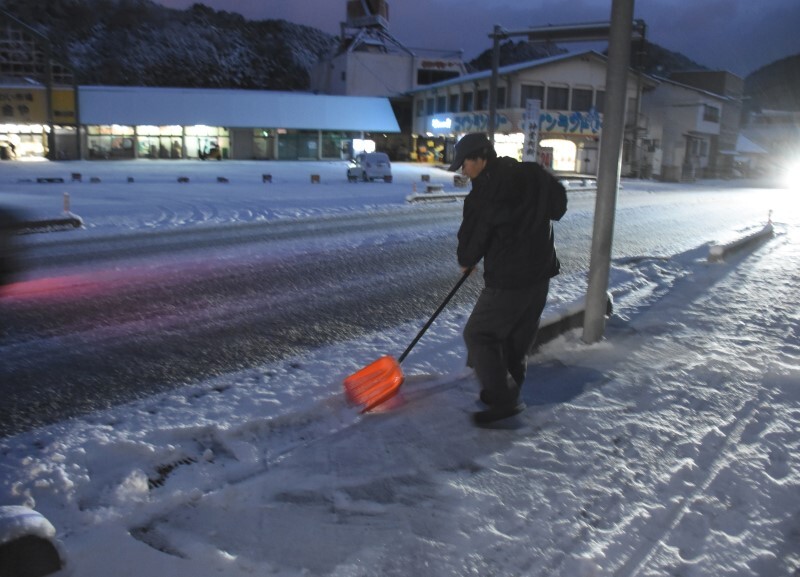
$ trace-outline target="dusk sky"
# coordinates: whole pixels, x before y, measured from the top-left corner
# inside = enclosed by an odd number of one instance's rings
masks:
[[[646,20],[649,40],[670,50],[682,53],[696,62],[709,68],[725,70],[744,76],[764,65],[800,52],[800,2],[796,0],[641,0],[635,3],[635,18]],[[406,0],[389,0],[389,32],[406,47],[448,50],[463,50],[465,60],[470,60],[492,45],[489,36],[495,23],[513,31],[553,24],[572,24],[610,20],[611,0],[572,0],[568,2],[537,0],[428,0],[421,2]],[[237,12],[252,20],[281,19],[310,26],[338,35],[346,13],[346,0],[202,0],[203,4],[218,10]],[[155,0],[163,5],[184,10],[197,1],[193,0]]]

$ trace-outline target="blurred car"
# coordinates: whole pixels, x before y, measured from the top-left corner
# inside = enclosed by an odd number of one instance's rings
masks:
[[[359,180],[370,181],[377,179],[381,179],[387,182],[392,182],[391,163],[387,154],[378,152],[372,153],[361,153],[351,160],[347,170],[347,175],[348,181],[355,182]]]
[[[17,231],[20,220],[19,216],[10,210],[0,206],[0,287],[11,283],[16,275],[20,272],[20,266],[16,243],[14,238]]]

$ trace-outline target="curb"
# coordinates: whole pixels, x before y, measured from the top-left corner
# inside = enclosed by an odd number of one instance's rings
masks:
[[[83,226],[83,220],[75,215],[72,215],[61,218],[57,218],[32,221],[21,221],[14,223],[7,229],[16,234],[26,234],[42,232],[52,232],[79,228]]]
[[[35,510],[22,506],[0,506],[0,574],[18,577],[42,577],[56,573],[65,568],[64,556],[61,545],[55,539],[56,529],[47,519]],[[68,571],[61,575],[69,575]]]
[[[542,320],[535,341],[531,348],[531,353],[539,347],[553,340],[562,334],[568,331],[582,326],[584,322],[585,310],[586,306],[584,297],[565,307],[562,313],[555,313]],[[606,316],[610,316],[613,311],[613,299],[611,294],[607,292]]]
[[[727,256],[772,237],[774,233],[773,225],[770,221],[764,228],[754,233],[725,245],[712,245],[709,250],[708,262],[718,262],[723,260]]]

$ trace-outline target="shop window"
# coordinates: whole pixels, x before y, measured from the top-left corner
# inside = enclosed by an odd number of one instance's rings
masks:
[[[571,111],[586,112],[590,110],[592,106],[592,100],[593,94],[591,89],[585,89],[573,88],[572,93],[572,102]]]
[[[88,126],[87,135],[88,155],[90,159],[131,159],[135,157],[135,131],[133,126],[113,125]]]
[[[288,130],[279,134],[278,141],[278,159],[283,160],[316,159],[319,157],[318,142],[318,131]]]
[[[565,87],[557,87],[549,86],[547,90],[546,108],[550,110],[569,110],[569,89]]]
[[[504,108],[506,107],[506,87],[497,87],[497,94],[496,99],[497,97],[496,105],[497,109]]]
[[[211,153],[215,148],[219,150],[220,158],[228,158],[230,153],[230,139],[229,132],[226,128],[220,127],[201,125],[185,126],[184,150],[186,158],[201,158],[205,155]]]
[[[473,111],[473,104],[474,92],[467,92],[462,94],[462,101],[461,112],[469,112]]]
[[[436,96],[436,113],[442,113],[446,112],[446,95]]]
[[[273,130],[263,129],[253,129],[253,157],[257,160],[270,160],[274,158],[274,149],[275,135]]]
[[[595,92],[595,109],[597,113],[603,113],[604,109],[605,91],[599,90]]]
[[[476,110],[481,110],[481,111],[489,109],[489,89],[479,89],[477,95],[478,100],[477,103]]]
[[[435,112],[435,102],[433,97],[431,97],[426,100],[426,115],[430,116],[434,114]]]
[[[548,149],[551,151],[549,161],[546,165],[557,171],[575,172],[577,164],[577,147],[575,143],[565,139],[553,139],[551,140],[542,140],[539,144],[540,150],[544,150]]]
[[[459,105],[460,103],[459,94],[451,94],[449,97],[448,112],[454,113],[459,111]]]
[[[526,109],[528,100],[539,100],[541,106],[543,106],[544,100],[544,86],[538,85],[530,85],[522,84],[520,88],[520,101],[519,106]]]
[[[358,133],[336,132],[323,132],[321,138],[322,149],[321,150],[321,158],[333,158],[346,159],[352,157],[352,140],[358,136]]]

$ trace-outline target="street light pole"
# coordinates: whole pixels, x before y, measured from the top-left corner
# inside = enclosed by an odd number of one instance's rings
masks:
[[[492,64],[492,72],[490,80],[489,101],[489,116],[487,129],[489,140],[494,144],[494,137],[496,129],[497,105],[497,95],[500,55],[500,40],[502,36],[501,27],[495,24],[492,35],[493,41]]]

